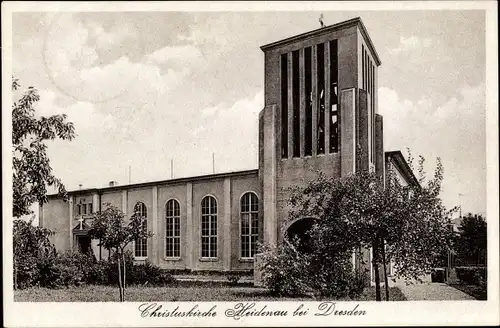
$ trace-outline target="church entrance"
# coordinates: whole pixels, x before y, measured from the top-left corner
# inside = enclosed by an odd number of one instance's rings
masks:
[[[82,235],[83,236],[77,236],[77,241],[78,249],[81,253],[86,254],[90,254],[91,252],[91,241],[90,237]]]
[[[310,230],[313,226],[315,222],[315,218],[303,218],[294,222],[290,225],[286,231],[286,237],[288,241],[292,241],[296,239],[299,241],[299,250],[306,253],[310,253],[312,250],[311,243],[311,239],[309,233]]]

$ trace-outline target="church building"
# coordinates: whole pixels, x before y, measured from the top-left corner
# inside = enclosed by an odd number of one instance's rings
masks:
[[[148,260],[164,269],[222,272],[236,271],[247,272],[253,270],[257,242],[280,246],[291,228],[302,219],[287,220],[287,188],[291,186],[304,186],[321,171],[331,177],[343,177],[359,170],[373,170],[382,178],[390,167],[404,183],[415,183],[416,179],[400,151],[385,152],[383,142],[383,118],[378,113],[377,76],[381,61],[361,19],[355,18],[262,46],[265,60],[264,71],[264,107],[259,115],[259,154],[258,169],[124,185],[111,184],[104,188],[85,189],[68,192],[69,202],[55,195],[49,196],[49,202],[40,208],[39,224],[54,231],[53,241],[57,249],[61,251],[73,249],[93,253],[98,259],[108,257],[107,252],[87,236],[92,214],[103,209],[106,203],[116,206],[128,216],[137,211],[148,219],[143,223],[153,234],[152,238],[136,241],[130,246],[136,261]],[[368,249],[360,255],[369,263],[371,255]],[[363,262],[352,258],[357,266]]]

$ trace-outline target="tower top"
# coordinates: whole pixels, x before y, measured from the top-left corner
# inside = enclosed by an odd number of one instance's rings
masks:
[[[357,17],[352,19],[337,23],[329,26],[321,27],[317,29],[301,34],[297,35],[261,46],[261,50],[265,52],[275,50],[287,45],[304,41],[313,37],[314,37],[334,32],[356,26],[359,30],[371,52],[375,61],[377,66],[381,65],[380,59],[376,51],[372,41],[360,17]]]

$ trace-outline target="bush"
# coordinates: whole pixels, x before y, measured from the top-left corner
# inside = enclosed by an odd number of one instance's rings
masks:
[[[42,260],[49,256],[53,256],[56,252],[54,247],[50,242],[49,237],[52,233],[50,230],[39,227],[33,226],[31,221],[14,220],[13,235],[14,284],[14,288],[19,288],[23,289],[40,284],[40,278],[39,265]]]
[[[456,267],[456,271],[458,279],[464,284],[475,285],[485,285],[487,281],[487,271],[485,267]]]
[[[89,271],[86,282],[89,284],[98,285],[105,285],[109,284],[109,277],[108,279],[109,274],[110,266],[108,262],[109,261],[101,260],[93,264],[93,269]]]
[[[37,264],[37,258],[33,256],[29,255],[23,255],[25,256],[20,256],[16,259],[17,263],[14,268],[14,280],[15,288],[23,289],[31,287],[35,285],[39,282],[39,272]]]
[[[141,285],[164,286],[173,282],[174,280],[173,276],[168,272],[155,265],[148,260],[147,259],[144,263],[136,264],[135,265],[132,252],[128,251],[124,253],[126,272],[126,285]],[[116,259],[116,255],[113,255],[108,262],[108,284],[116,284],[118,281],[118,272]]]
[[[143,264],[138,264],[133,266],[132,273],[127,279],[128,283],[132,284],[160,286],[164,286],[173,282],[174,280],[171,274],[163,270],[157,266],[153,264],[147,259]]]
[[[17,288],[22,289],[37,286],[52,288],[61,288],[86,284],[101,285],[114,285],[118,283],[118,272],[116,255],[111,256],[108,260],[103,260],[97,261],[94,255],[89,255],[78,252],[67,251],[63,253],[57,253],[53,248],[51,251],[39,252],[35,254],[22,254],[15,257],[17,264],[15,269],[15,273]],[[141,285],[164,286],[170,284],[175,280],[171,274],[148,261],[140,264],[134,264],[133,256],[131,252],[127,252],[124,254],[126,266],[126,281],[128,285]]]
[[[226,275],[226,279],[227,279],[230,285],[235,286],[239,283],[238,282],[241,278],[241,274],[237,273],[230,273]]]
[[[369,279],[365,271],[354,271],[352,264],[352,252],[330,251],[328,253],[320,252],[316,247],[309,253],[298,251],[298,240],[290,243],[286,242],[276,250],[265,249],[262,254],[262,279],[265,286],[274,294],[278,296],[299,296],[306,295],[318,297],[328,296],[341,297],[354,297],[362,293]]]
[[[298,296],[310,294],[315,290],[309,285],[310,281],[307,268],[308,266],[307,258],[297,251],[293,245],[285,244],[276,251],[269,249],[265,250],[262,254],[263,271],[262,272],[262,280],[265,286],[276,296]]]

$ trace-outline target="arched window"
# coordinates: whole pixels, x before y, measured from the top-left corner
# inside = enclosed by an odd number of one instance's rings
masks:
[[[140,239],[136,239],[134,243],[134,257],[139,258],[147,258],[147,238],[142,238]],[[143,218],[143,220],[142,225],[144,230],[147,231],[147,208],[145,204],[141,202],[138,202],[134,207],[134,214]]]
[[[180,206],[177,200],[172,199],[166,202],[166,231],[165,256],[168,258],[176,258],[180,257]]]
[[[215,198],[211,196],[207,196],[202,199],[201,218],[201,258],[217,258],[217,202]]]
[[[256,195],[252,192],[248,192],[243,195],[240,202],[241,236],[241,258],[253,258],[256,252],[256,245],[258,238],[258,199]]]

